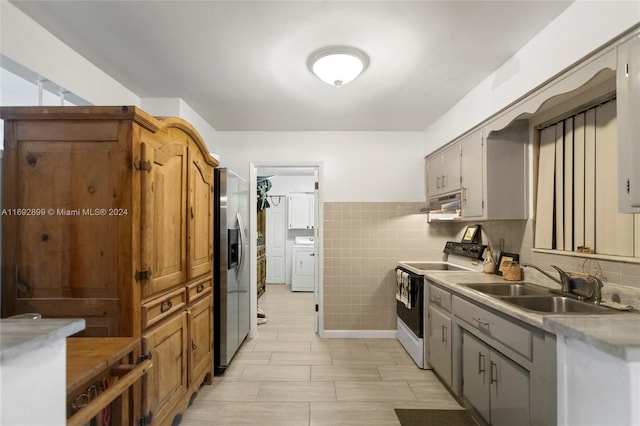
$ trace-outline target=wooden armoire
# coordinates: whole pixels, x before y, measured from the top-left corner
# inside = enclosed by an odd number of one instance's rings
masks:
[[[130,336],[141,338],[143,354],[152,353],[153,366],[142,385],[142,423],[165,425],[186,408],[190,397],[203,382],[212,381],[213,304],[213,170],[218,164],[195,129],[180,118],[155,118],[135,106],[112,107],[0,107],[0,118],[4,119],[5,131],[2,190],[2,317],[29,312],[40,312],[44,318],[81,317],[87,321],[84,335],[93,337]]]

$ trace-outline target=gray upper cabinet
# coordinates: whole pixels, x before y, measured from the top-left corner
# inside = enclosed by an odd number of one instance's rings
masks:
[[[428,156],[426,160],[427,192],[427,200],[441,194],[456,192],[460,194],[461,220],[503,220],[528,219],[527,188],[527,153],[529,129],[528,120],[516,120],[504,129],[490,132],[485,138],[484,129],[476,130],[455,141],[445,149]],[[459,175],[459,185],[454,187],[452,175],[447,179],[442,178],[443,172],[435,172],[437,166],[445,163],[445,153],[458,153]],[[451,185],[442,192],[442,181]]]
[[[484,181],[483,177],[484,165],[484,140],[482,131],[477,131],[461,139],[462,153],[461,157],[462,171],[462,187],[461,202],[462,216],[466,218],[481,218],[484,214]]]
[[[640,121],[638,117],[640,113],[640,33],[618,46],[617,51],[616,91],[617,99],[618,149],[618,205],[620,213],[640,213],[640,170],[637,166],[640,156]]]
[[[440,150],[426,158],[426,184],[427,198],[449,193],[459,191],[461,182],[460,143],[456,142]]]

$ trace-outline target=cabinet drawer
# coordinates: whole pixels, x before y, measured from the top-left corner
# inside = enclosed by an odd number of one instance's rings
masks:
[[[209,276],[208,278],[201,280],[196,281],[186,286],[187,294],[187,303],[189,304],[197,300],[206,295],[210,295],[212,287],[212,277]]]
[[[455,315],[468,323],[474,328],[495,339],[530,360],[532,359],[532,335],[531,331],[474,304],[455,296],[453,298],[453,311]]]
[[[185,288],[183,288],[164,295],[148,302],[142,305],[142,325],[145,329],[178,311],[183,309],[186,304],[186,292]]]
[[[429,302],[434,305],[438,306],[451,313],[451,294],[447,291],[436,286],[430,283],[429,288]]]

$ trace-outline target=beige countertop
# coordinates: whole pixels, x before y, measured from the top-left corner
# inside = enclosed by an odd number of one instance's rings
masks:
[[[495,297],[470,289],[465,285],[473,283],[508,283],[513,281],[505,281],[500,276],[478,272],[425,272],[425,276],[431,281],[464,297],[535,327],[556,335],[563,335],[580,340],[609,354],[628,361],[640,361],[640,315],[635,311],[600,315],[588,314],[545,314],[528,311],[510,304]],[[549,288],[557,288],[555,284],[541,275],[532,274],[533,279],[526,277],[525,282],[529,282]]]

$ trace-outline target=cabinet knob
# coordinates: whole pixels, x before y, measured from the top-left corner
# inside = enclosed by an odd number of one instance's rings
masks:
[[[171,309],[172,305],[172,301],[170,300],[168,301],[162,302],[161,307],[161,313],[163,313]]]

